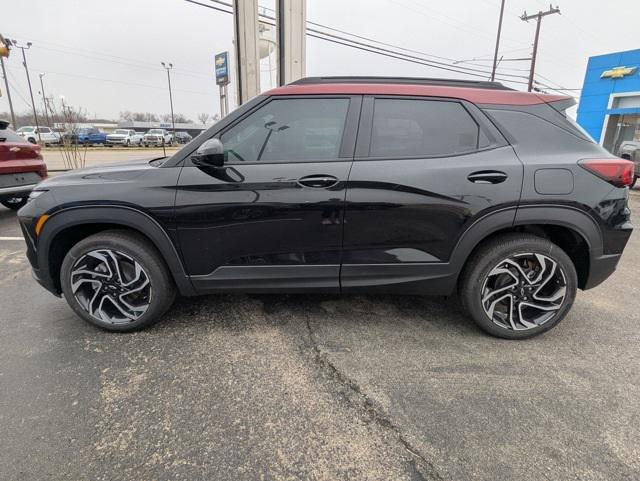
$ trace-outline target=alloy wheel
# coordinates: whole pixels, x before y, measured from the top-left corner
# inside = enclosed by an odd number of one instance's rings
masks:
[[[129,323],[138,319],[148,310],[151,301],[152,289],[149,276],[142,266],[134,259],[128,255],[118,251],[109,249],[98,249],[87,252],[74,263],[70,277],[71,290],[75,298],[82,308],[91,316],[99,321],[116,325]]]
[[[553,319],[563,305],[567,292],[566,276],[558,262],[545,255],[537,253],[525,253],[515,255],[501,261],[489,272],[483,283],[481,293],[481,304],[486,315],[497,325],[503,328],[516,331],[534,329]]]

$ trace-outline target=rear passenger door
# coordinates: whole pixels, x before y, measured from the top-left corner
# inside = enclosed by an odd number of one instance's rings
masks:
[[[341,281],[342,289],[347,292],[377,285],[381,291],[436,293],[447,288],[446,282],[434,281],[455,275],[447,272],[447,264],[460,235],[477,219],[494,210],[516,205],[520,197],[523,169],[512,148],[476,106],[465,101],[435,98],[395,97],[365,97],[363,105],[354,161],[347,187]]]

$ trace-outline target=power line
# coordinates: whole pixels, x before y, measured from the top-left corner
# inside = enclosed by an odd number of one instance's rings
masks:
[[[47,73],[53,75],[58,75],[70,77],[80,78],[90,80],[101,81],[128,85],[147,88],[151,88],[155,89],[164,90],[164,87],[148,84],[124,81],[122,80],[110,79],[98,77],[87,76],[79,74],[74,74],[62,72],[58,72],[46,70],[41,70],[42,72]],[[196,94],[206,96],[210,96],[210,93],[196,91],[183,89],[174,89],[172,90],[188,93]]]
[[[412,63],[439,69],[481,78],[488,78],[490,74],[489,70],[485,70],[463,67],[458,67],[424,58],[406,54],[377,46],[368,44],[311,28],[307,28],[307,36],[315,38],[367,52]],[[526,82],[504,78],[505,77],[512,77],[516,79],[526,79],[525,76],[510,74],[503,74],[499,80],[520,84],[526,84]],[[260,15],[270,21],[260,20],[264,23],[271,25],[276,25],[272,21],[276,19],[265,14]],[[213,6],[208,4],[204,4],[195,0],[184,0],[188,2],[211,9]],[[208,0],[211,2],[230,7],[232,6],[220,0]],[[225,13],[232,14],[234,12],[215,7],[214,10],[221,11]]]

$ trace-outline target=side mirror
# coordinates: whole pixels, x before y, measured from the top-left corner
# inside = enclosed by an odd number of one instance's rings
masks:
[[[191,159],[193,163],[199,166],[210,167],[222,167],[224,164],[224,148],[222,143],[217,137],[206,141],[197,149],[196,153],[191,156]]]

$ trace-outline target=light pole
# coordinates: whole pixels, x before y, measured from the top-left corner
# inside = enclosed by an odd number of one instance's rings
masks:
[[[27,42],[26,46],[19,45],[17,41],[13,38],[12,42],[15,47],[21,49],[23,58],[23,65],[25,69],[30,95],[32,106],[35,124],[38,135],[38,140],[41,142],[40,130],[38,120],[32,89],[26,57],[25,51],[31,48],[33,42]]]
[[[175,138],[175,129],[174,114],[172,97],[171,82],[170,75],[170,71],[173,67],[172,63],[165,64],[165,62],[161,62],[162,67],[166,70],[167,74],[168,83],[170,100],[171,116],[172,124],[173,138]]]
[[[50,127],[53,127],[50,122],[48,113],[47,104],[47,99],[45,93],[43,82],[43,77],[45,74],[40,72],[39,77],[41,85],[41,93],[42,95],[44,108],[45,116],[47,123]]]

